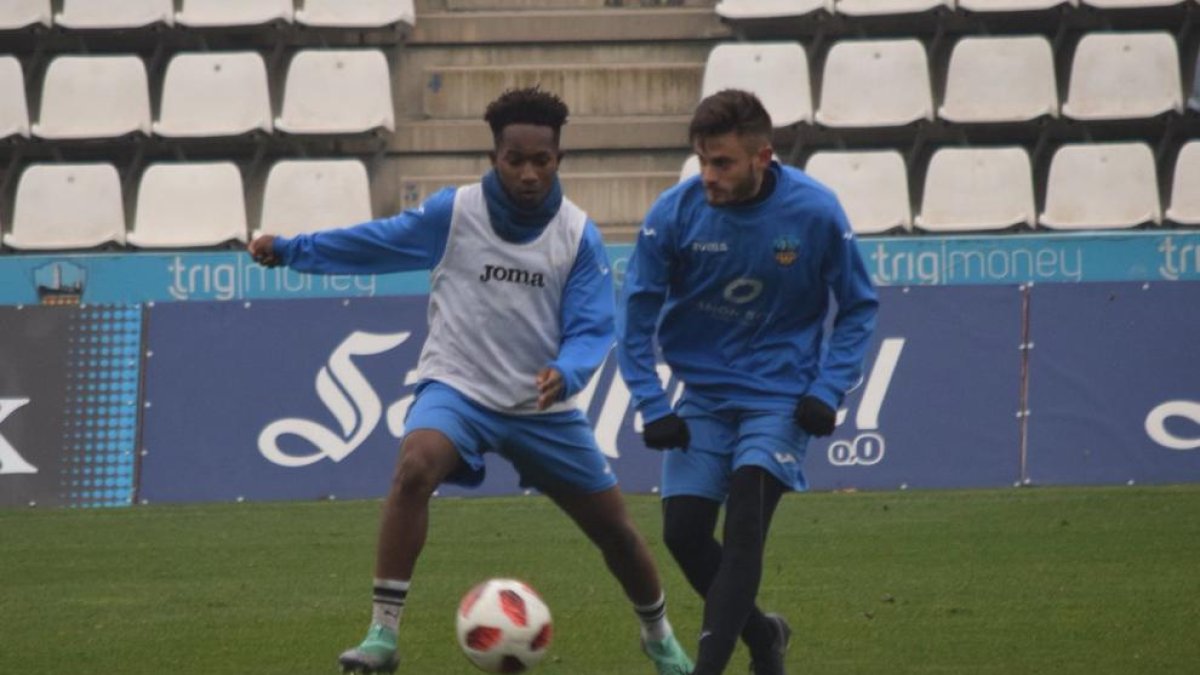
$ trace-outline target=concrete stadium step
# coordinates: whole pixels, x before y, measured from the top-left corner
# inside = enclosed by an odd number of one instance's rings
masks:
[[[690,115],[671,115],[624,117],[578,117],[573,114],[563,130],[562,147],[568,152],[583,150],[666,149],[674,150],[687,145],[687,128],[690,121]],[[403,153],[427,153],[488,152],[494,147],[489,127],[479,119],[471,119],[401,121],[389,141],[388,151]]]
[[[563,97],[575,116],[682,115],[691,113],[700,95],[704,65],[700,63],[626,63],[622,64],[528,65],[498,66],[435,66],[424,69],[424,79],[428,83],[423,99],[423,111],[428,117],[442,119],[477,118],[497,93],[509,88],[539,84]]]
[[[419,15],[416,26],[408,40],[408,45],[441,44],[462,44],[582,42],[628,42],[642,40],[707,40],[727,37],[732,34],[710,7],[671,7],[667,8],[624,8],[565,10],[521,10],[436,12]]]
[[[621,237],[620,241],[629,241],[630,229],[640,223],[649,207],[661,192],[678,182],[678,171],[644,171],[632,172],[560,173],[565,195],[588,213],[609,240],[609,234]],[[418,205],[429,195],[447,186],[478,182],[480,176],[476,175],[446,175],[406,176],[399,179],[401,208],[410,208]]]

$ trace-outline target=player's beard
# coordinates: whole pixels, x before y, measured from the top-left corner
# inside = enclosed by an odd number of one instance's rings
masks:
[[[752,200],[761,186],[761,176],[756,170],[754,166],[750,166],[743,180],[739,181],[727,189],[710,190],[706,185],[706,197],[709,204],[715,206],[728,206]]]

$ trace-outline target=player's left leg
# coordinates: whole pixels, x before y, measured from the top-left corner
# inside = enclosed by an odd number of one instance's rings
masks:
[[[770,522],[780,498],[787,488],[773,476],[758,466],[744,466],[734,471],[727,501],[721,564],[706,597],[703,625],[695,675],[719,675],[724,672],[737,640],[754,608],[762,573],[763,555]]]
[[[619,488],[615,486],[601,492],[586,494],[551,491],[550,496],[561,509],[570,516],[601,552],[610,571],[621,585],[641,620],[643,649],[655,664],[659,675],[690,675],[693,665],[675,637],[666,615],[665,596],[653,558],[645,541],[629,516]]]
[[[673,634],[665,609],[665,597],[654,560],[644,539],[632,521],[609,465],[599,448],[587,419],[578,411],[513,420],[513,432],[500,451],[511,461],[522,477],[522,484],[533,485],[549,496],[578,526],[599,549],[608,568],[621,585],[641,621],[643,649],[655,664],[659,675],[690,675],[692,664]]]

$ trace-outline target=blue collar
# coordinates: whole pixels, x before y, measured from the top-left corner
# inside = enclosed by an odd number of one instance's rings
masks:
[[[482,185],[489,218],[494,231],[504,240],[514,243],[526,243],[538,237],[550,221],[559,211],[563,197],[561,186],[557,176],[555,176],[550,192],[541,204],[532,209],[523,208],[515,203],[504,189],[493,169],[483,176]]]

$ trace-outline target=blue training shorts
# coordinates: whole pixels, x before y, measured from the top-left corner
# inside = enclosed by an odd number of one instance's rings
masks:
[[[587,494],[603,491],[617,485],[617,480],[607,460],[597,445],[591,426],[582,411],[576,410],[534,415],[507,415],[481,406],[448,385],[433,380],[420,385],[405,420],[406,432],[425,429],[439,431],[451,440],[464,464],[447,478],[446,482],[471,487],[481,484],[485,476],[484,453],[496,452],[507,459],[519,473],[521,487],[532,487],[545,492],[553,490]]]
[[[802,467],[809,437],[795,422],[791,411],[778,411],[734,409],[685,394],[676,412],[688,424],[691,440],[687,452],[671,451],[664,453],[662,497],[697,496],[722,502],[727,498],[732,472],[744,466],[757,466],[766,470],[788,488],[799,491],[805,490],[807,486]]]

